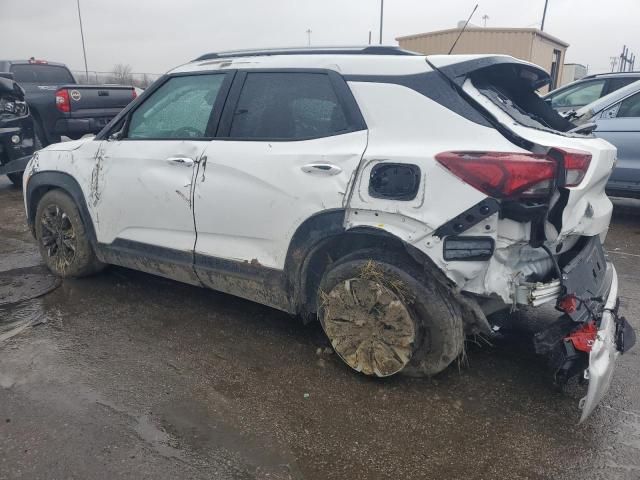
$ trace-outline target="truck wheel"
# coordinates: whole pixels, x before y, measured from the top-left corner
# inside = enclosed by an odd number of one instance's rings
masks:
[[[401,372],[412,376],[434,375],[442,371],[462,353],[464,344],[464,334],[462,316],[446,293],[445,289],[434,280],[427,278],[415,264],[402,256],[397,256],[379,251],[369,252],[363,255],[350,256],[332,265],[322,278],[318,292],[317,309],[321,324],[334,349],[343,361],[355,370],[370,376],[386,377]]]
[[[41,254],[48,268],[55,274],[61,277],[80,277],[92,274],[101,270],[105,266],[97,258],[88,237],[76,204],[67,194],[60,190],[51,190],[45,194],[39,202],[37,208],[35,222],[36,236]]]
[[[23,172],[17,172],[15,173],[10,173],[6,175],[15,187],[22,188]]]

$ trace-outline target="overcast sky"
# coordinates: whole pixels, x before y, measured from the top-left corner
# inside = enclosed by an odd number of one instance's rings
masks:
[[[84,27],[89,70],[108,71],[117,63],[131,64],[134,72],[162,73],[203,53],[214,51],[245,48],[307,45],[307,29],[312,29],[311,45],[350,45],[367,43],[369,30],[373,31],[374,42],[378,39],[380,0],[109,0],[80,0]],[[624,43],[634,52],[640,53],[640,36],[638,32],[640,0],[550,0],[545,30],[570,44],[566,61],[591,65],[590,71],[610,70],[610,56],[619,55]],[[82,51],[75,0],[0,0],[0,58],[27,58],[31,56],[67,63],[74,70],[83,70]],[[482,25],[482,16],[488,14],[487,27],[539,27],[545,0],[385,0],[384,43],[396,44],[395,38],[399,36],[454,27],[458,21],[467,17],[476,3],[480,6],[471,22]]]

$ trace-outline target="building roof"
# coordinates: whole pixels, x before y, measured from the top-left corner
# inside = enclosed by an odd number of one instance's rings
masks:
[[[535,28],[499,28],[477,27],[467,27],[465,32],[510,33],[524,33],[537,35],[561,46],[568,47],[569,44],[547,33]],[[398,37],[396,39],[397,41],[421,38],[457,32],[460,32],[461,28],[453,28],[442,30],[422,33]]]

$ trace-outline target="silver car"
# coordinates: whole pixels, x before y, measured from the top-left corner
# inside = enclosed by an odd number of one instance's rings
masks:
[[[615,73],[608,73],[591,75],[565,85],[546,94],[542,98],[555,110],[562,113],[576,110],[587,105],[636,81],[640,80],[640,72],[617,72]]]
[[[607,193],[614,196],[640,198],[640,81],[636,81],[577,110],[569,113],[566,117],[581,128],[594,128],[593,133],[598,137],[605,139],[617,147],[618,153],[617,163],[607,185]]]

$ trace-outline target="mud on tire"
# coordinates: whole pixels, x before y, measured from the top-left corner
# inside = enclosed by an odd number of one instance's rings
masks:
[[[338,355],[352,368],[368,375],[383,377],[399,373],[415,376],[435,375],[448,367],[463,352],[464,340],[463,319],[459,308],[455,305],[443,286],[423,272],[421,268],[406,255],[388,253],[377,250],[370,250],[351,254],[329,267],[322,279],[318,290],[317,307],[318,316],[324,330]]]
[[[78,209],[71,197],[61,190],[51,190],[42,197],[38,204],[35,219],[35,232],[40,252],[48,268],[55,274],[61,277],[80,277],[92,274],[101,270],[104,266],[97,258],[88,237]]]

